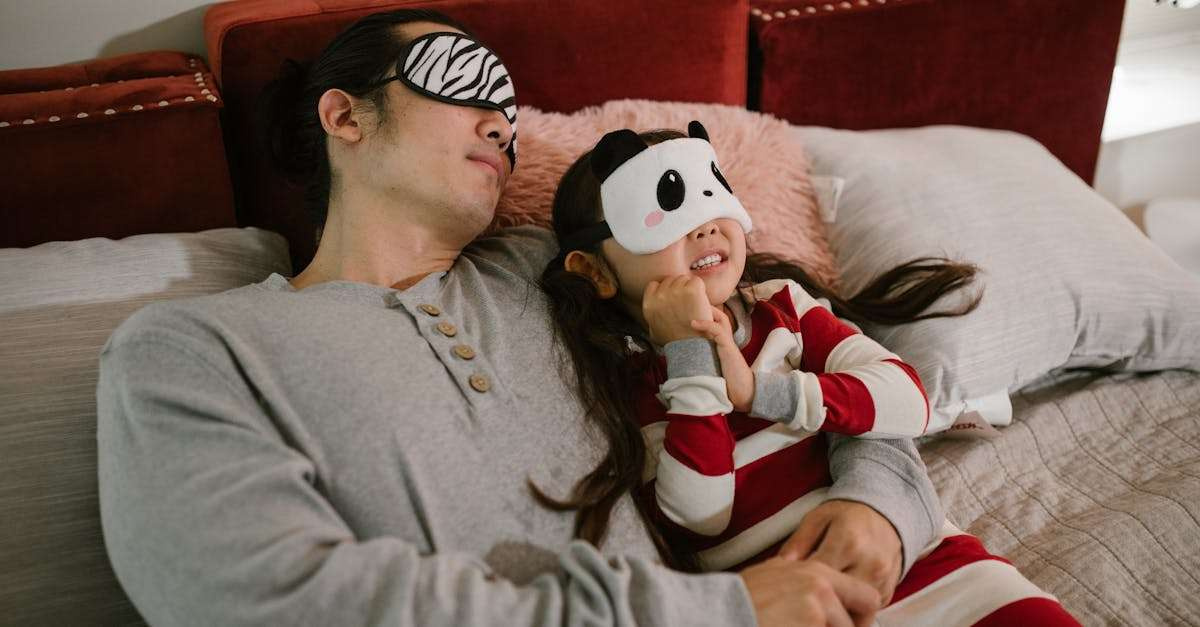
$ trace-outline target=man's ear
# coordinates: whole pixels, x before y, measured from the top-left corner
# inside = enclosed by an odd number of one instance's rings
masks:
[[[608,299],[614,297],[617,292],[616,279],[602,258],[598,255],[575,250],[568,253],[564,261],[564,267],[567,271],[585,276],[592,282],[596,289],[601,299]]]
[[[318,116],[326,133],[350,143],[354,143],[362,139],[362,128],[358,114],[354,107],[354,98],[341,89],[329,89],[323,93],[318,102]]]

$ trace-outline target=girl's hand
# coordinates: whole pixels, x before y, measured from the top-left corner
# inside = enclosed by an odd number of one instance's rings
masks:
[[[715,342],[721,365],[722,373],[727,385],[727,393],[735,411],[746,412],[751,408],[755,391],[755,379],[754,374],[741,351],[734,340],[731,322],[721,307],[712,307],[712,321],[693,320],[690,325],[703,336]]]
[[[712,321],[712,308],[708,300],[703,280],[698,277],[687,275],[677,275],[664,278],[662,281],[652,281],[646,286],[642,302],[643,316],[646,322],[651,340],[657,344],[664,345],[672,341],[702,336],[691,325],[692,320]]]

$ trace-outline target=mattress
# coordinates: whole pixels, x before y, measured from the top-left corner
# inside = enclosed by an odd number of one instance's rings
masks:
[[[1150,374],[1059,374],[1013,395],[1014,422],[992,439],[934,439],[919,447],[951,522],[981,538],[992,552],[1006,557],[1035,583],[1054,595],[1086,625],[1200,625],[1200,373],[1168,371]]]

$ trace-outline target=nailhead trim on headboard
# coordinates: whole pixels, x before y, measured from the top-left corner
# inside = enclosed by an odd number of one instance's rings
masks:
[[[793,8],[786,10],[765,11],[755,6],[750,9],[750,14],[766,22],[778,19],[801,17],[816,14],[822,11],[829,12],[861,9],[873,5],[883,5],[889,3],[899,3],[903,0],[855,0],[855,2],[843,1],[836,3],[824,3],[818,6],[807,6],[802,9],[798,8]]]
[[[191,103],[201,98],[211,102],[217,102],[218,98],[208,87],[205,76],[203,72],[195,72],[193,76],[197,91],[195,96],[190,95],[130,106],[125,112],[114,108],[107,108],[102,111],[83,111],[72,114],[75,119],[85,119],[94,114],[110,116],[121,113],[138,112],[151,108],[162,108],[167,107],[174,103]],[[41,119],[35,117],[0,121],[0,129],[18,125],[26,126],[41,123],[54,123],[62,120],[61,114],[54,114]],[[89,87],[100,87],[100,82],[76,87],[66,87],[62,90],[68,92],[78,89],[85,89]],[[188,58],[188,66],[194,70],[197,66],[197,58]],[[125,83],[123,79],[115,82]]]

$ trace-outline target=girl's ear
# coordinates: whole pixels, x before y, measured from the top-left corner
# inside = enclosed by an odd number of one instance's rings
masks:
[[[569,252],[564,261],[564,267],[567,271],[587,277],[594,285],[600,298],[607,299],[614,297],[617,292],[616,280],[608,266],[599,255],[576,250]]]

